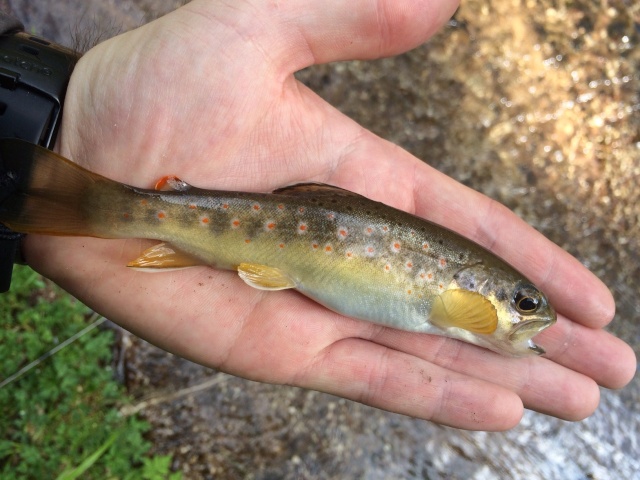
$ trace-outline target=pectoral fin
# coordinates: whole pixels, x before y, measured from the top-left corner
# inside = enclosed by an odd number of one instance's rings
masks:
[[[477,334],[491,334],[496,330],[498,323],[498,314],[492,303],[479,293],[460,289],[446,290],[434,300],[429,321],[440,328],[457,327]]]
[[[166,243],[162,243],[152,246],[146,250],[136,259],[128,263],[128,267],[144,269],[173,269],[190,267],[194,266],[203,265],[201,261],[185,253],[178,250]]]
[[[288,275],[278,268],[257,264],[245,263],[241,263],[237,268],[240,278],[251,287],[263,290],[280,290],[284,289],[295,288],[296,284]]]

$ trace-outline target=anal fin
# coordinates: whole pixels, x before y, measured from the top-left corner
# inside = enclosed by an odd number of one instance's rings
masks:
[[[277,267],[272,267],[258,264],[246,263],[241,263],[237,268],[240,278],[251,287],[263,290],[282,290],[296,287],[296,283],[285,273]]]
[[[188,254],[176,249],[167,243],[161,243],[153,246],[144,251],[138,258],[128,263],[128,267],[144,269],[173,269],[190,267],[194,266],[203,265],[201,261]]]

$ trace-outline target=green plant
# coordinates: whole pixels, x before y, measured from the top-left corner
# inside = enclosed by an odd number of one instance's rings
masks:
[[[0,477],[4,479],[33,478],[73,478],[152,479],[169,478],[170,462],[164,457],[149,459],[146,455],[151,445],[142,437],[149,425],[135,417],[122,417],[118,408],[129,401],[123,389],[114,379],[111,367],[113,335],[110,330],[94,330],[58,352],[22,376],[0,389]],[[85,327],[91,313],[88,308],[26,267],[17,267],[11,291],[0,296],[0,381]]]

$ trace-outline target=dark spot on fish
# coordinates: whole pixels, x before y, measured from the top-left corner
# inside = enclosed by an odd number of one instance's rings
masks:
[[[352,210],[353,212],[353,209],[349,204],[346,208],[346,210],[351,212]]]
[[[464,253],[460,253],[458,257],[460,261],[464,260],[465,256]]]
[[[337,203],[337,199],[333,198],[332,200],[331,198],[331,203],[334,204],[336,204]]]
[[[317,198],[312,198],[309,200],[313,203],[317,203],[318,199],[317,201]]]
[[[445,242],[441,239],[439,239],[438,238],[437,243],[442,246],[444,243]]]
[[[500,301],[505,301],[509,298],[508,297],[505,290],[503,289],[499,289],[496,293],[496,298]]]

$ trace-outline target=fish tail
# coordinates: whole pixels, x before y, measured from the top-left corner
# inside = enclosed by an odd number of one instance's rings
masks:
[[[59,155],[42,147],[20,140],[3,138],[0,142],[0,222],[16,232],[46,234],[50,235],[105,236],[99,232],[86,206],[86,200],[98,189],[113,186],[118,187],[118,183],[88,171]]]

